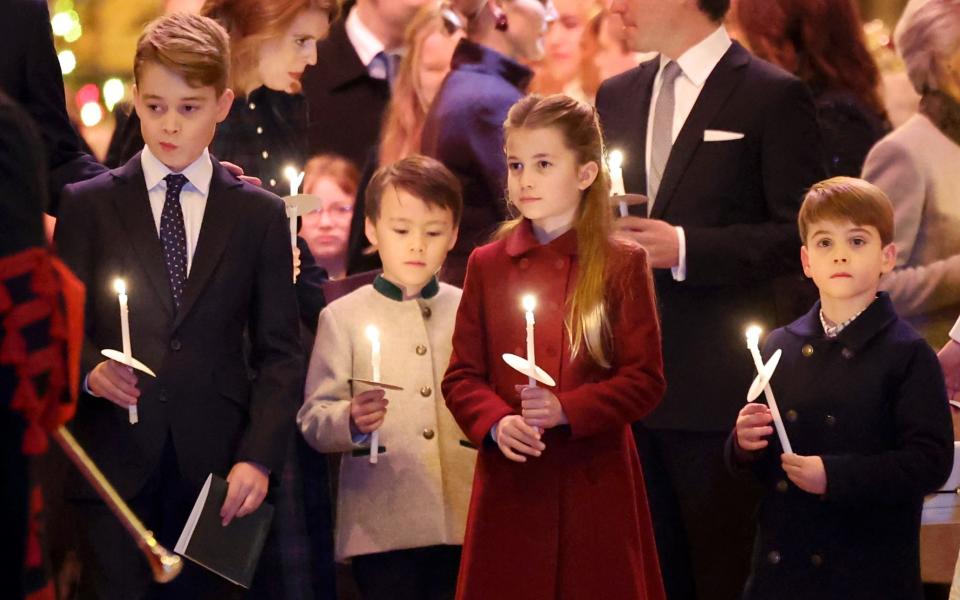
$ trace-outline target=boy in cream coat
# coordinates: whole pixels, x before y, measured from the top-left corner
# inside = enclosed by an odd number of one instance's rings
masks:
[[[436,160],[415,155],[380,169],[372,179],[366,194],[366,234],[381,254],[383,273],[373,282],[335,301],[321,313],[305,390],[305,401],[296,419],[307,442],[320,453],[342,453],[337,511],[336,560],[350,563],[364,599],[453,598],[476,455],[446,407],[439,386],[451,353],[451,336],[462,291],[437,281],[435,275],[456,240],[462,204],[459,181]],[[353,380],[374,380],[373,345],[366,332],[372,324],[379,332],[381,382],[403,388],[400,392]],[[377,436],[378,455],[374,464],[370,444]]]

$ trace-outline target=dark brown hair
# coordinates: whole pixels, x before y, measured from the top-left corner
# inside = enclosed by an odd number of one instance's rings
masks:
[[[136,82],[141,79],[143,66],[148,63],[157,64],[179,75],[193,88],[211,86],[215,88],[218,97],[226,90],[230,71],[230,51],[228,34],[215,20],[206,17],[183,13],[175,13],[157,19],[148,24],[138,40],[134,63],[134,75]]]
[[[813,224],[824,221],[850,222],[858,226],[873,226],[878,230],[883,247],[894,241],[894,216],[892,204],[886,194],[878,187],[864,180],[850,177],[834,177],[813,185],[806,195],[798,215],[798,225],[802,243],[806,245]]]
[[[454,226],[459,225],[463,207],[462,187],[458,179],[440,162],[432,158],[415,154],[378,169],[367,187],[365,198],[365,217],[375,223],[379,218],[381,202],[385,190],[389,187],[401,189],[418,198],[428,205],[450,210],[452,214]]]

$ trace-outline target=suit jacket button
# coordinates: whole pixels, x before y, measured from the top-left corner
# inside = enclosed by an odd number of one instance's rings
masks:
[[[818,554],[813,554],[810,558],[811,564],[815,567],[820,567],[823,563],[823,557]]]
[[[809,344],[804,344],[801,349],[802,356],[808,357],[812,356],[814,352],[813,346]]]
[[[777,492],[784,493],[788,492],[788,484],[786,480],[782,479],[776,482],[775,488]]]
[[[160,392],[158,396],[158,401],[162,403],[164,403],[168,402],[168,398],[165,392]]]
[[[423,307],[422,308],[422,315],[424,319],[429,319],[432,315],[432,311],[430,307],[429,306],[425,306]]]
[[[768,553],[767,557],[767,561],[771,564],[776,565],[781,562],[781,553],[775,550]]]
[[[420,389],[420,392],[421,396],[425,397],[429,397],[432,393],[432,388],[429,386],[425,386]]]
[[[417,355],[424,356],[427,352],[427,348],[423,345],[418,345],[415,350]]]
[[[177,351],[181,350],[182,346],[182,345],[181,341],[177,339],[173,339],[170,343],[170,347],[173,351]]]
[[[845,359],[849,359],[853,357],[854,356],[854,352],[848,348],[843,348],[841,352],[841,356]]]
[[[792,423],[797,421],[798,417],[797,411],[793,409],[788,409],[785,414],[785,417],[787,421]]]
[[[826,425],[831,426],[829,427],[834,427],[836,423],[836,417],[830,414],[826,415],[825,420]]]
[[[429,428],[425,428],[422,433],[423,436],[426,440],[430,440],[434,438],[435,434],[434,430]]]

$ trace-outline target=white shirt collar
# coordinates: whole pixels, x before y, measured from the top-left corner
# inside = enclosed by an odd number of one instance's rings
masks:
[[[204,149],[202,155],[180,172],[188,179],[188,182],[202,194],[207,197],[213,172],[213,167],[208,149]],[[141,156],[141,162],[145,178],[146,187],[148,191],[154,189],[168,174],[174,173],[151,152],[148,146],[144,146]]]
[[[730,47],[732,42],[724,26],[720,25],[717,30],[684,52],[676,61],[681,68],[684,75],[699,88],[703,86],[707,78]],[[662,69],[671,59],[661,54],[660,65]]]
[[[369,66],[376,55],[385,50],[385,46],[361,20],[356,5],[351,10],[345,22],[345,27],[348,38],[364,66]]]

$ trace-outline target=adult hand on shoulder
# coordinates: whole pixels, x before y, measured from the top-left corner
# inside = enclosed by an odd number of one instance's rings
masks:
[[[516,389],[520,394],[523,420],[531,427],[536,428],[547,429],[568,423],[568,420],[558,399],[551,391],[545,388],[526,385],[517,385]]]
[[[389,401],[385,397],[385,390],[377,388],[363,392],[351,399],[350,416],[350,424],[353,434],[369,434],[381,427],[384,421]]]
[[[240,462],[234,465],[227,477],[228,487],[227,495],[220,512],[223,527],[228,525],[234,517],[242,518],[259,508],[267,493],[269,480],[267,472],[259,465],[249,462]]]
[[[739,412],[736,423],[736,440],[739,447],[746,451],[755,451],[766,447],[769,443],[765,438],[774,433],[771,425],[773,418],[768,407],[762,404],[754,403],[747,403]]]
[[[123,408],[137,404],[140,392],[136,386],[138,380],[132,368],[111,360],[105,360],[97,365],[90,373],[87,380],[87,386],[93,395],[107,399]]]
[[[948,397],[952,401],[960,390],[960,344],[951,339],[939,350],[938,356],[944,375]]]
[[[679,239],[676,228],[665,221],[631,216],[616,219],[614,237],[638,244],[646,249],[650,266],[654,268],[672,268],[679,265]]]
[[[789,479],[802,490],[815,495],[821,495],[826,492],[827,478],[822,458],[818,456],[802,456],[794,454],[782,454],[781,459],[781,464]]]
[[[221,166],[225,168],[229,172],[237,177],[241,180],[257,187],[262,187],[262,180],[256,177],[244,175],[244,171],[242,167],[233,163],[225,161],[220,161]]]

